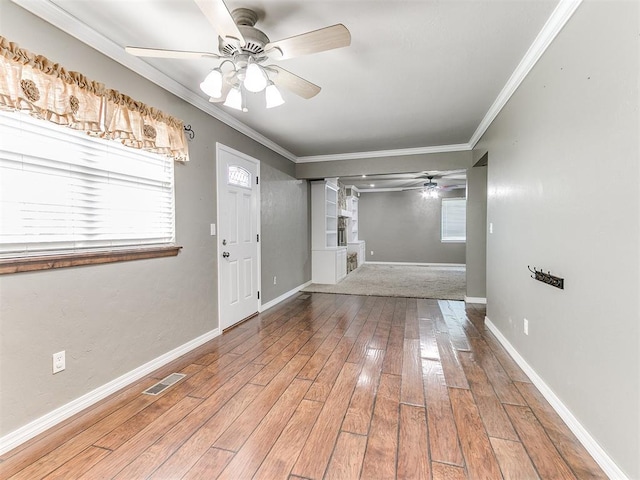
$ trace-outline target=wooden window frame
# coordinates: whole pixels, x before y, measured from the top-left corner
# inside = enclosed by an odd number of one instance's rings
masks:
[[[93,265],[136,260],[176,256],[182,248],[181,246],[159,246],[161,247],[140,248],[105,251],[82,252],[66,253],[28,257],[0,259],[0,274],[8,274],[89,265]]]

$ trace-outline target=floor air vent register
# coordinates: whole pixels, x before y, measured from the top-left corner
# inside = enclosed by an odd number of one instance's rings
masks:
[[[165,390],[179,381],[186,376],[185,374],[173,373],[168,376],[156,384],[143,391],[143,394],[153,395],[157,395],[161,393]]]

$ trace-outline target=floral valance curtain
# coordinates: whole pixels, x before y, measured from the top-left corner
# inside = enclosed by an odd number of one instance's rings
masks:
[[[170,156],[178,161],[188,161],[188,149],[183,127],[183,122],[118,92],[104,87],[102,83],[94,82],[77,72],[71,72],[42,56],[32,54],[0,35],[0,108],[26,110],[39,117],[58,124],[85,131],[90,134],[110,139],[117,139],[128,146]]]

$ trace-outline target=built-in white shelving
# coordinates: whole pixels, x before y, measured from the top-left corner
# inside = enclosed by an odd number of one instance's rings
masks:
[[[337,179],[327,179],[311,182],[312,233],[312,283],[336,284],[346,276],[346,258],[347,248],[338,246],[338,188]]]

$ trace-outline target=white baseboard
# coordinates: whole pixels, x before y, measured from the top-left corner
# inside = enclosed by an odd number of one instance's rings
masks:
[[[221,334],[218,328],[200,336],[103,385],[72,401],[54,410],[18,429],[0,438],[0,455],[1,455],[72,416],[91,406],[99,401],[116,392],[214,338]]]
[[[309,286],[313,282],[309,281],[289,291],[270,301],[266,303],[261,305],[259,311],[261,312],[265,311],[299,292],[300,290]]]
[[[465,267],[467,264],[443,263],[427,263],[405,262],[390,262],[368,261],[363,262],[367,264],[388,265],[392,265],[415,266],[421,266],[442,267]]]
[[[628,478],[570,411],[562,402],[552,390],[523,358],[494,324],[485,315],[485,323],[489,329],[527,375],[556,412],[562,419],[581,443],[603,470],[609,478],[619,480],[629,480]]]
[[[480,304],[485,304],[486,306],[487,301],[486,297],[469,297],[465,296],[464,299],[465,303]]]

